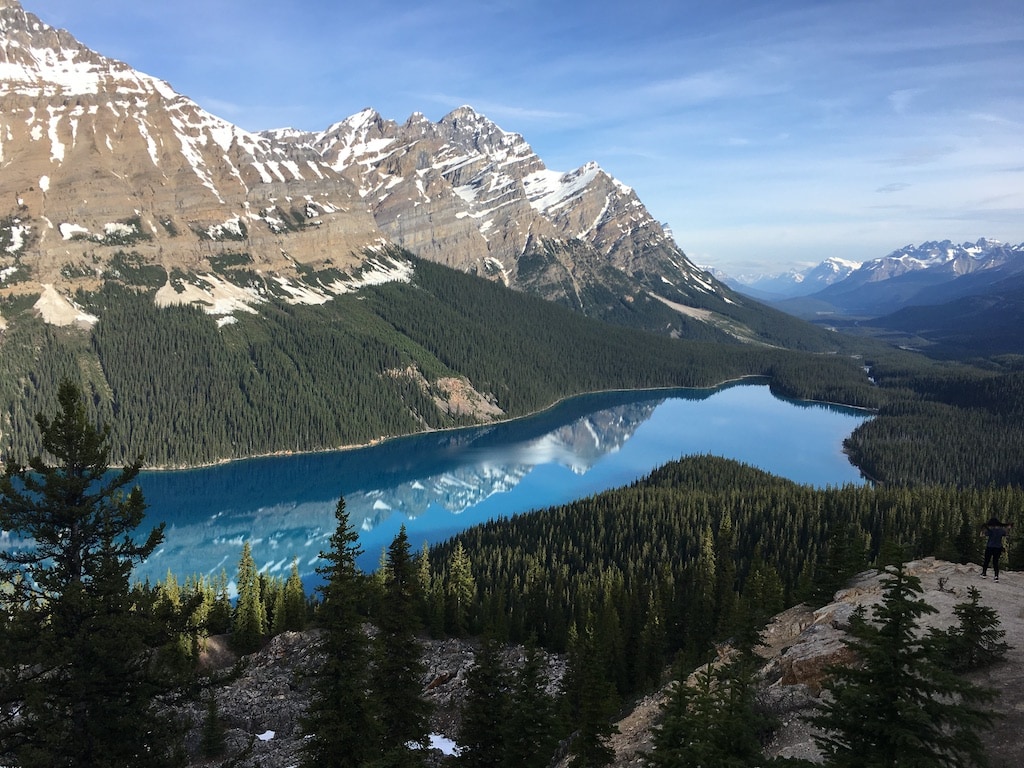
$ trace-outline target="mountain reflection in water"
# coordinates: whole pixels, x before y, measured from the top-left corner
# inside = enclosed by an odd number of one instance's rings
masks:
[[[304,579],[313,583],[317,557],[334,531],[337,499],[343,495],[352,525],[360,531],[361,568],[371,571],[401,525],[405,524],[413,548],[440,541],[465,528],[490,519],[559,504],[632,482],[662,464],[688,454],[710,453],[732,457],[798,481],[821,485],[862,481],[840,451],[842,440],[868,415],[833,407],[774,399],[764,385],[743,385],[714,390],[668,390],[604,393],[573,398],[540,415],[496,425],[398,438],[367,448],[292,456],[259,458],[195,470],[143,473],[139,481],[149,506],[148,519],[168,523],[163,547],[135,571],[138,578],[157,581],[171,571],[180,579],[193,575],[235,574],[243,543],[248,539],[258,565],[268,573],[286,575],[296,556]],[[797,460],[794,469],[787,469],[785,456]],[[801,436],[787,449],[779,441],[792,442],[793,433]],[[803,465],[810,475],[798,476]],[[763,451],[768,464],[756,457]]]

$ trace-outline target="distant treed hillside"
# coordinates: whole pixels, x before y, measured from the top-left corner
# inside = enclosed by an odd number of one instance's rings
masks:
[[[995,373],[958,365],[935,366],[920,358],[902,356],[876,360],[871,373],[890,396],[875,418],[858,427],[845,444],[852,461],[870,478],[889,484],[908,485],[948,484],[964,488],[1013,485],[1024,488],[1024,372]]]
[[[486,628],[516,642],[532,637],[556,650],[567,648],[573,629],[600,628],[607,676],[624,695],[654,684],[675,650],[695,663],[703,659],[714,641],[732,637],[797,601],[824,603],[854,574],[872,562],[878,565],[933,555],[957,562],[980,562],[982,544],[977,525],[992,516],[1010,519],[1024,502],[1020,488],[953,489],[948,486],[912,489],[863,486],[817,489],[778,478],[737,462],[711,457],[690,457],[663,467],[631,485],[558,507],[486,523],[467,530],[431,550],[432,571],[443,574],[460,546],[478,585],[469,611],[475,632]],[[1014,547],[1008,555],[1011,568],[1020,568],[1024,552]]]
[[[80,303],[101,318],[91,333],[46,327],[23,306],[4,305],[10,327],[0,336],[4,451],[20,456],[38,450],[31,418],[50,403],[61,377],[77,379],[91,395],[92,407],[112,428],[114,461],[142,455],[150,465],[190,465],[272,452],[316,450],[366,442],[388,436],[479,422],[472,414],[449,406],[445,379],[461,377],[507,417],[537,411],[566,396],[599,389],[712,385],[745,375],[766,375],[784,383],[785,394],[876,407],[881,401],[856,361],[844,356],[809,355],[758,346],[675,340],[594,321],[557,306],[430,263],[418,261],[413,284],[388,283],[314,307],[268,303],[255,315],[240,312],[237,322],[221,326],[194,307],[155,307],[148,290],[108,284],[97,294],[77,296]]]

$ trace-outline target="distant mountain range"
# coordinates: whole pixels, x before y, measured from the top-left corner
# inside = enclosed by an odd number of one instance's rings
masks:
[[[814,293],[836,282],[843,280],[859,267],[859,263],[832,257],[827,259],[812,267],[801,270],[790,270],[781,274],[762,274],[733,277],[714,269],[710,271],[724,283],[740,293],[768,302]]]
[[[909,245],[880,258],[866,262],[816,291],[774,300],[762,295],[774,307],[816,323],[855,333],[880,336],[897,345],[920,349],[932,354],[955,358],[1012,353],[1024,354],[1022,311],[1024,304],[1024,244],[1010,245],[983,238],[973,243],[927,242],[917,246]],[[833,267],[825,261],[817,271],[834,272]],[[755,291],[741,285],[737,290]]]
[[[949,241],[927,242],[917,246],[907,246],[886,256],[866,262],[843,279],[803,298],[776,303],[780,307],[802,316],[819,316],[824,312],[845,316],[877,316],[890,313],[907,306],[941,303],[984,291],[987,287],[1024,271],[1024,245],[1006,245],[994,240],[981,239],[974,243],[954,244]]]

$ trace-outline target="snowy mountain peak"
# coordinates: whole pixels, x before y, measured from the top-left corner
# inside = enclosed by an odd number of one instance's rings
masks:
[[[122,95],[143,94],[156,91],[168,99],[175,94],[167,83],[137,72],[124,63],[98,55],[80,44],[66,31],[53,28],[23,10],[19,3],[9,0],[0,7],[0,96],[12,93],[72,96],[96,94],[115,85],[114,90]]]
[[[234,295],[224,265],[238,266],[238,278],[265,282],[265,292],[298,301],[321,301],[367,267],[367,253],[395,243],[418,255],[597,313],[656,299],[682,316],[695,297],[702,309],[717,292],[723,306],[734,301],[704,272],[697,270],[630,189],[591,161],[570,172],[550,171],[520,134],[506,131],[468,105],[458,107],[434,123],[416,112],[400,125],[368,107],[318,133],[285,128],[253,135],[211,114],[161,81],[85,48],[68,33],[48,27],[11,0],[0,0],[0,157],[4,162],[0,195],[15,206],[0,213],[0,292],[12,275],[30,274],[58,286],[116,269],[117,247],[131,246],[132,257],[159,274],[211,274],[202,287],[168,283],[158,289],[160,298],[220,305],[210,291]],[[659,330],[677,327],[659,319]]]
[[[316,156],[285,143],[251,133],[209,113],[162,81],[88,49],[66,31],[54,29],[9,0],[0,5],[0,155],[5,164],[0,180],[0,200],[10,201],[0,212],[0,289],[8,288],[19,274],[46,285],[65,286],[104,275],[128,248],[140,264],[165,274],[209,271],[228,253],[244,252],[253,269],[289,282],[298,277],[297,262],[323,263],[326,239],[337,242],[336,264],[358,265],[363,249],[382,241],[365,207],[354,201],[354,190]],[[170,293],[188,294],[187,286],[180,285]]]
[[[866,262],[859,270],[864,279],[873,281],[889,279],[912,271],[927,270],[962,275],[1003,265],[1015,249],[1011,246],[1006,246],[994,239],[982,238],[973,243],[955,244],[949,240],[925,242],[919,245],[910,244],[883,257]]]

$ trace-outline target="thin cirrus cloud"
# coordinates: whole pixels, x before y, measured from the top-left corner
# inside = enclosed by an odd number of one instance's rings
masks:
[[[586,7],[547,0],[447,0],[358,5],[319,0],[288,7],[266,0],[180,0],[172,7],[126,0],[21,0],[28,11],[69,30],[87,45],[162,79],[213,112],[250,130],[287,126],[318,131],[368,106],[399,123],[416,111],[433,120],[466,103],[508,130],[521,133],[550,168],[567,171],[594,160],[637,193],[655,217],[670,224],[679,243],[695,260],[725,269],[759,262],[763,271],[781,271],[831,255],[866,261],[910,242],[935,239],[1024,241],[1024,28],[1018,0],[987,0],[979,4],[934,0],[865,0],[856,3],[791,0],[720,3],[592,0]]]
[[[900,182],[893,182],[895,183],[890,183],[876,189],[876,192],[881,193],[893,193],[902,191],[912,186],[908,184]]]

